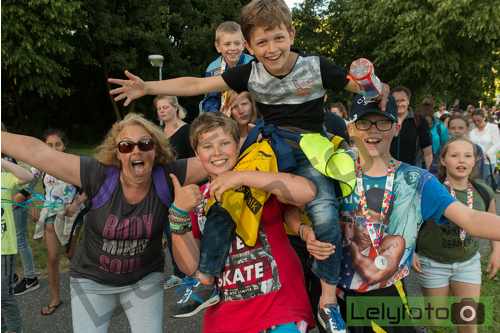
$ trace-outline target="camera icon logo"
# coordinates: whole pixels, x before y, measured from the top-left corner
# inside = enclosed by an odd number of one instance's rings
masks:
[[[471,298],[464,298],[459,302],[453,303],[451,309],[451,319],[453,324],[458,325],[479,325],[484,323],[485,319],[485,307],[483,303],[477,302]]]

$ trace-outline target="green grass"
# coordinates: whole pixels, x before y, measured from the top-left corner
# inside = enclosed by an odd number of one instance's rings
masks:
[[[44,236],[39,243],[33,239],[36,223],[29,219],[27,229],[28,241],[32,250],[35,267],[35,271],[38,277],[43,277],[47,276],[47,250]],[[92,157],[94,153],[94,148],[79,147],[70,149],[67,152],[75,155]],[[65,251],[65,247],[61,246],[60,251],[61,258],[60,265],[60,271],[66,271],[69,267],[69,260],[64,255]],[[18,254],[16,265],[16,273],[22,278],[24,275],[20,256]],[[40,180],[34,189],[37,193],[42,194],[44,193],[42,183]],[[35,206],[39,207],[43,205],[43,200],[37,199],[33,201]],[[26,168],[30,168],[22,162],[19,164]],[[84,226],[83,226],[80,232],[80,236],[81,236]]]

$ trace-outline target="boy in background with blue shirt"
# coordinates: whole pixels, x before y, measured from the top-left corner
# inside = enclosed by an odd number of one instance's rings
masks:
[[[216,37],[215,46],[218,52],[222,55],[212,62],[208,67],[205,74],[205,77],[219,76],[228,69],[238,65],[242,65],[247,63],[254,58],[244,53],[243,54],[244,46],[243,36],[241,32],[241,28],[238,23],[231,21],[226,21],[219,25],[216,31]],[[202,104],[203,112],[209,112],[220,111],[223,99],[225,99],[225,92],[223,93],[218,92],[209,94],[203,99]]]

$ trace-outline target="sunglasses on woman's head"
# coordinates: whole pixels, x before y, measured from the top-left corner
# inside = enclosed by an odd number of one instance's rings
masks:
[[[142,140],[137,141],[139,142],[127,141],[120,141],[117,146],[120,153],[131,153],[134,149],[136,145],[139,149],[139,150],[144,152],[152,150],[154,147],[154,140],[152,139],[144,139]]]

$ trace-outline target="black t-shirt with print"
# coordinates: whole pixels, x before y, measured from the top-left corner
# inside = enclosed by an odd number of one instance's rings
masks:
[[[130,285],[137,282],[152,272],[163,272],[164,262],[164,257],[162,249],[162,234],[168,215],[168,208],[163,204],[153,184],[141,201],[135,204],[128,203],[124,197],[121,182],[117,181],[115,190],[105,205],[98,209],[89,211],[86,216],[84,231],[71,263],[70,276],[74,278],[86,278],[105,285],[116,286]],[[106,178],[109,168],[93,159],[81,156],[80,163],[80,168],[82,187],[87,196],[91,199],[98,193]],[[180,160],[162,165],[170,192],[174,193],[173,185],[169,174],[174,173],[182,185],[185,181],[187,160]]]

